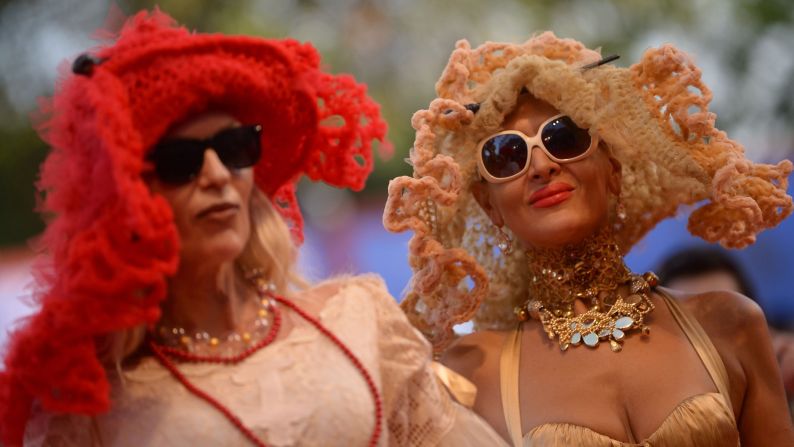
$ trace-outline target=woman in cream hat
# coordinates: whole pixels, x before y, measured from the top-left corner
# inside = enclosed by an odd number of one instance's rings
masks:
[[[637,64],[625,69],[612,66],[600,53],[547,32],[520,44],[488,43],[473,50],[466,41],[459,42],[436,86],[438,98],[412,118],[417,135],[411,155],[414,177],[400,177],[391,182],[383,222],[392,231],[414,230],[409,261],[415,273],[403,306],[413,323],[428,336],[447,364],[476,383],[479,392],[474,408],[514,445],[585,446],[663,445],[680,446],[792,445],[794,436],[786,411],[783,390],[761,310],[744,296],[727,292],[687,295],[658,287],[655,275],[630,273],[622,257],[645,233],[684,204],[699,204],[688,220],[691,233],[736,249],[753,242],[758,231],[775,226],[792,211],[792,201],[785,191],[792,164],[762,165],[746,160],[743,147],[713,126],[716,116],[707,109],[712,94],[700,79],[700,72],[687,55],[671,46],[648,50]],[[452,339],[452,325],[474,318],[476,331],[445,350]]]

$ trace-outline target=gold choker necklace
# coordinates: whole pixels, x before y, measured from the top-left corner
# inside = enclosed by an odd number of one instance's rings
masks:
[[[644,324],[644,316],[655,308],[649,297],[652,288],[658,284],[658,278],[651,271],[642,275],[633,274],[625,265],[619,248],[610,230],[603,230],[582,243],[555,250],[551,249],[533,249],[528,252],[530,280],[529,287],[529,300],[515,309],[519,321],[525,321],[532,317],[538,317],[550,339],[557,339],[561,349],[566,350],[571,346],[585,345],[594,348],[602,341],[609,340],[612,351],[617,352],[622,349],[621,343],[628,331],[639,329],[643,335],[649,335],[649,327]],[[579,315],[574,315],[574,304],[578,299],[590,307],[587,311]],[[620,286],[626,286],[628,294],[624,297],[620,294]]]

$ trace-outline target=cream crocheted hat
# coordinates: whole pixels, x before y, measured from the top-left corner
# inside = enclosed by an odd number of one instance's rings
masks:
[[[409,263],[415,272],[402,308],[440,351],[451,338],[453,325],[473,318],[478,328],[501,328],[514,321],[512,309],[526,299],[526,264],[523,252],[505,256],[496,250],[496,229],[471,195],[470,184],[479,180],[475,154],[477,142],[500,129],[503,119],[514,107],[522,88],[571,117],[578,126],[594,130],[622,164],[621,200],[628,214],[616,235],[624,253],[663,218],[674,215],[681,204],[698,204],[687,225],[692,235],[736,249],[754,243],[757,232],[773,227],[792,212],[792,198],[785,193],[792,162],[785,160],[775,165],[757,164],[745,159],[743,146],[713,126],[717,115],[708,111],[711,93],[701,80],[700,71],[688,55],[669,45],[646,51],[639,62],[626,69],[605,65],[590,69],[583,68],[602,59],[599,52],[585,48],[581,43],[545,32],[521,44],[487,43],[473,50],[467,41],[459,41],[436,87],[438,97],[411,118],[417,136],[410,157],[415,175],[391,180],[384,218],[384,226],[392,232],[415,231],[409,246]]]

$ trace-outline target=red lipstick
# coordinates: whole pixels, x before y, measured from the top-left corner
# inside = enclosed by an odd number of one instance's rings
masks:
[[[575,188],[571,185],[561,182],[554,182],[534,192],[529,199],[529,203],[532,207],[539,208],[544,208],[553,206],[563,202],[569,198]]]

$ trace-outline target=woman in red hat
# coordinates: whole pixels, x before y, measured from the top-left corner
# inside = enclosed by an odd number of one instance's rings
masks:
[[[115,43],[78,58],[54,95],[42,133],[54,150],[42,167],[40,189],[47,194],[41,209],[52,217],[43,239],[49,257],[37,267],[37,296],[41,309],[12,335],[0,380],[0,440],[7,445],[345,445],[420,445],[490,443],[497,438],[489,427],[451,399],[433,372],[429,345],[413,330],[377,276],[335,278],[310,287],[294,271],[296,244],[302,240],[302,220],[294,193],[296,180],[303,175],[339,187],[361,188],[372,167],[371,141],[384,141],[386,127],[377,106],[351,76],[335,76],[319,71],[319,54],[309,44],[189,32],[160,11],[135,15],[123,28]]]

